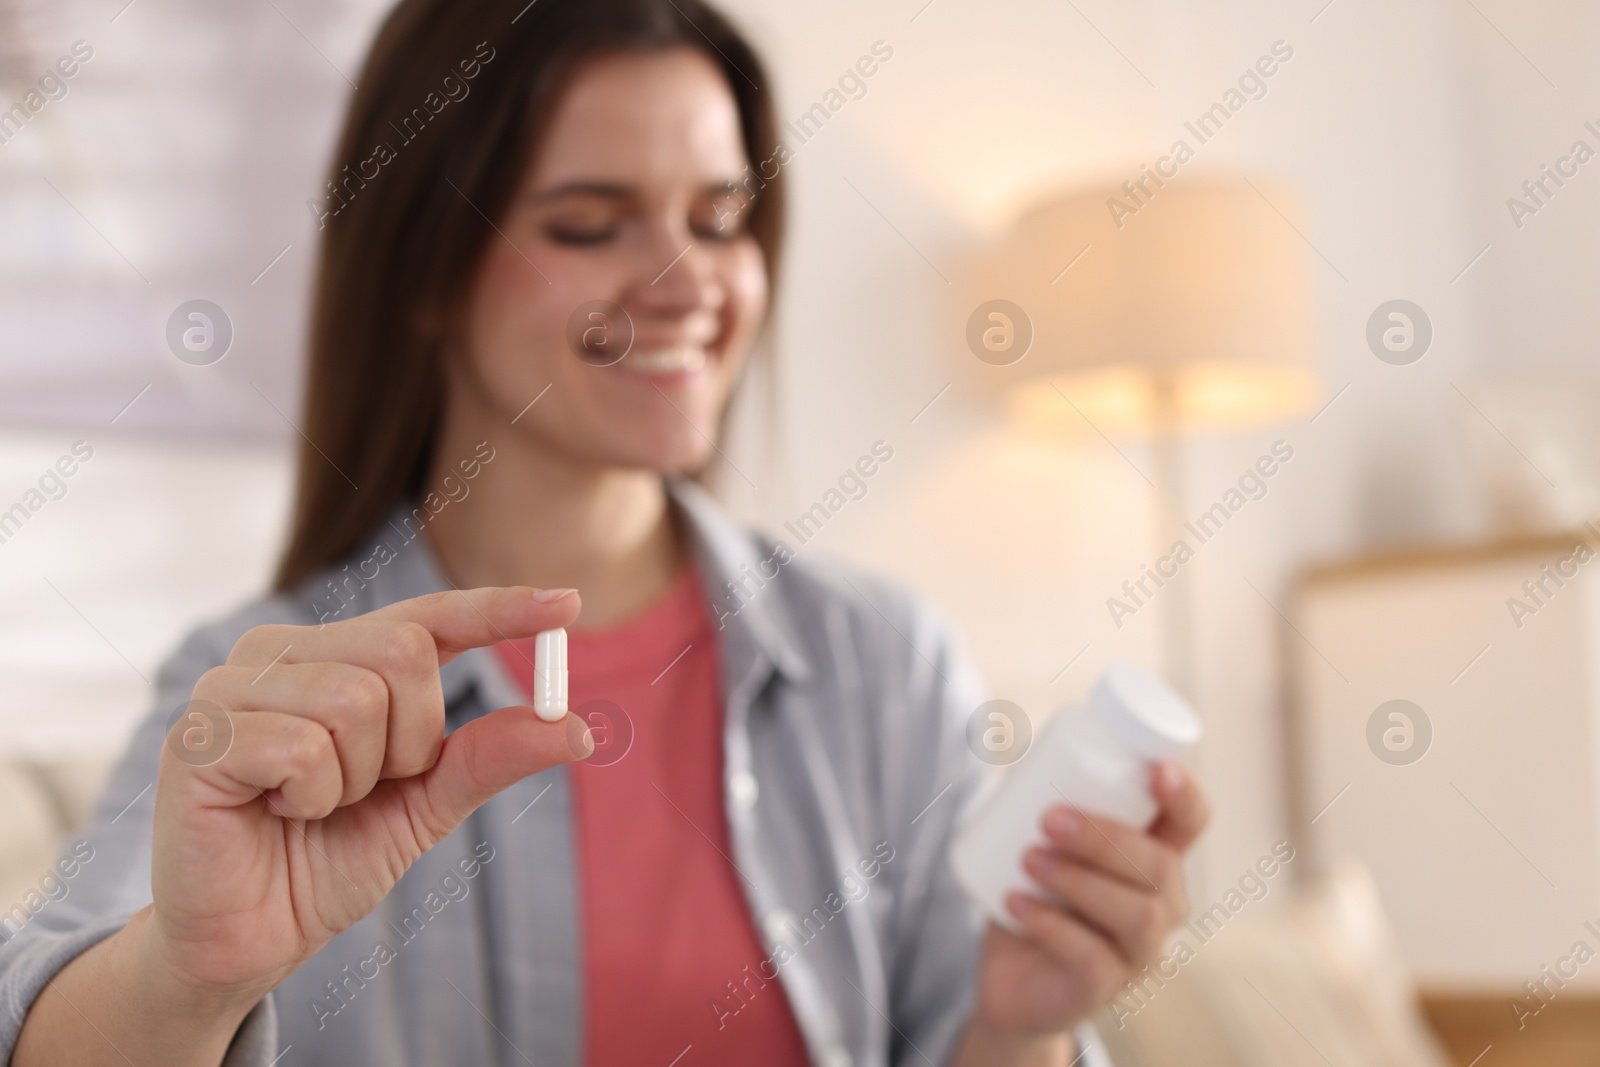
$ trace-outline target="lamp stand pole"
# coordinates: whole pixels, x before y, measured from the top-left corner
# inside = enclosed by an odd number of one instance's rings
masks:
[[[1154,442],[1153,451],[1157,484],[1155,524],[1158,556],[1164,549],[1163,538],[1180,539],[1187,494],[1182,433],[1182,414],[1175,377],[1169,373],[1157,373],[1152,390]],[[1171,685],[1199,711],[1192,575],[1180,570],[1164,587],[1162,670]],[[1204,844],[1190,851],[1186,861],[1190,884],[1197,887],[1209,886],[1207,852]],[[1204,738],[1191,752],[1190,763],[1197,775],[1203,771],[1205,744]]]
[[[1157,374],[1152,389],[1154,442],[1153,447],[1157,486],[1155,523],[1158,556],[1181,536],[1186,494],[1181,418],[1176,382],[1170,374]],[[1172,686],[1192,703],[1196,703],[1197,688],[1193,604],[1190,576],[1180,571],[1168,584],[1164,597],[1162,648],[1163,672]],[[1174,542],[1162,543],[1166,537],[1174,538]]]

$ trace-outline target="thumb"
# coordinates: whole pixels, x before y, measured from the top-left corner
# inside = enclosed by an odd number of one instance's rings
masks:
[[[595,750],[588,726],[574,713],[552,723],[541,719],[531,706],[510,706],[472,720],[445,737],[440,755],[432,768],[408,782],[421,791],[432,828],[440,840],[489,799],[524,778],[559,764],[585,759]],[[438,840],[425,843],[430,849]]]
[[[1178,763],[1169,761],[1159,765],[1153,773],[1153,792],[1161,807],[1161,812],[1150,831],[1152,835],[1180,850],[1186,850],[1202,832],[1209,820],[1209,804],[1194,776]]]

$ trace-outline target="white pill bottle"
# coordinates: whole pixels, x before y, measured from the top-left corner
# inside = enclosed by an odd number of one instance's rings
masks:
[[[959,883],[989,916],[1013,932],[1021,929],[1005,907],[1005,897],[1014,890],[1041,897],[1045,891],[1021,866],[1026,849],[1045,840],[1041,820],[1047,808],[1064,804],[1141,829],[1149,827],[1159,811],[1150,789],[1154,763],[1177,757],[1199,740],[1201,729],[1197,715],[1187,701],[1153,675],[1128,665],[1113,665],[1100,677],[1085,708],[1062,708],[994,790],[974,811],[952,842],[951,861]]]

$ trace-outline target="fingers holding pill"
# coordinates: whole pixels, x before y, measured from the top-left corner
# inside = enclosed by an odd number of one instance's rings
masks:
[[[264,625],[242,635],[224,665],[205,674],[194,694],[232,712],[229,721],[259,714],[299,717],[317,725],[329,739],[341,786],[335,806],[358,803],[383,779],[408,779],[433,769],[444,747],[445,711],[439,667],[471,647],[536,634],[550,684],[535,700],[541,720],[554,723],[567,717],[564,624],[575,618],[580,605],[573,591],[506,587],[442,592],[402,602],[367,614],[321,626]],[[594,740],[586,725],[578,721],[561,747],[565,759],[584,758],[593,752]],[[260,760],[272,761],[276,748],[250,756],[257,777],[272,778]]]
[[[564,630],[581,607],[572,591],[501,588],[444,592],[319,626],[261,625],[240,636],[224,663],[201,676],[187,702],[173,711],[156,789],[151,878],[153,924],[193,980],[231,986],[286,972],[373,909],[408,867],[491,797],[532,774],[593,755],[598,745],[591,723],[566,711]],[[440,667],[471,648],[542,634],[542,668],[551,681],[534,706],[512,706],[475,717],[448,734]],[[218,930],[225,931],[226,953],[210,951]]]
[[[437,689],[439,667],[469,649],[536,635],[536,653],[550,665],[540,676],[547,680],[535,697],[535,708],[545,721],[555,722],[566,716],[567,702],[565,625],[575,619],[581,605],[574,589],[537,590],[526,587],[490,587],[468,590],[452,590],[401,602],[365,617],[383,622],[422,628],[431,640],[431,681]],[[430,700],[427,716],[407,717],[403,712],[391,718],[391,756],[385,760],[385,777],[406,777],[431,767],[438,756],[444,721],[442,694],[437,701]]]
[[[472,648],[489,646],[506,640],[533,637],[540,632],[565,627],[578,617],[580,602],[575,590],[565,589],[538,590],[527,587],[488,587],[468,590],[451,590],[402,601],[371,613],[363,618],[415,622],[427,628],[433,637],[441,665]]]
[[[523,586],[445,591],[398,603],[361,616],[316,627],[268,626],[254,628],[237,643],[227,663],[242,668],[255,668],[264,680],[284,664],[341,663],[363,668],[382,680],[388,693],[378,778],[402,779],[427,771],[438,760],[444,734],[445,710],[438,668],[469,648],[556,630],[577,616],[579,601],[573,590],[535,590]],[[543,712],[553,722],[566,714],[564,670]],[[351,790],[363,789],[365,763],[358,761],[350,785]],[[302,700],[307,708],[320,706],[315,694],[307,692]]]
[[[430,848],[491,797],[526,777],[558,764],[585,758],[595,749],[590,730],[577,716],[565,716],[561,722],[546,722],[531,706],[511,706],[477,718],[450,733],[438,763],[424,774],[397,784],[414,825],[426,828],[422,849]]]
[[[444,706],[439,671],[440,659],[431,633],[418,622],[377,617],[375,613],[320,627],[260,627],[242,637],[227,662],[252,674],[252,690],[281,677],[284,665],[328,663],[358,667],[378,677],[386,691],[385,712],[381,722],[381,778],[404,778],[427,769],[437,758],[444,727]],[[322,706],[326,696],[315,684],[300,687],[299,702],[306,710]]]

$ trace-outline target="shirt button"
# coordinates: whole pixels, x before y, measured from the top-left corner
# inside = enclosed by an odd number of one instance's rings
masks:
[[[842,1046],[835,1046],[825,1051],[824,1060],[826,1067],[850,1067],[852,1059],[848,1050]]]
[[[763,921],[764,931],[769,942],[788,942],[793,936],[792,928],[796,923],[796,915],[791,911],[782,907],[777,907],[768,911]]]
[[[755,806],[759,793],[759,787],[755,776],[747,771],[739,771],[730,776],[728,785],[731,796],[735,804],[742,810],[749,810]]]

